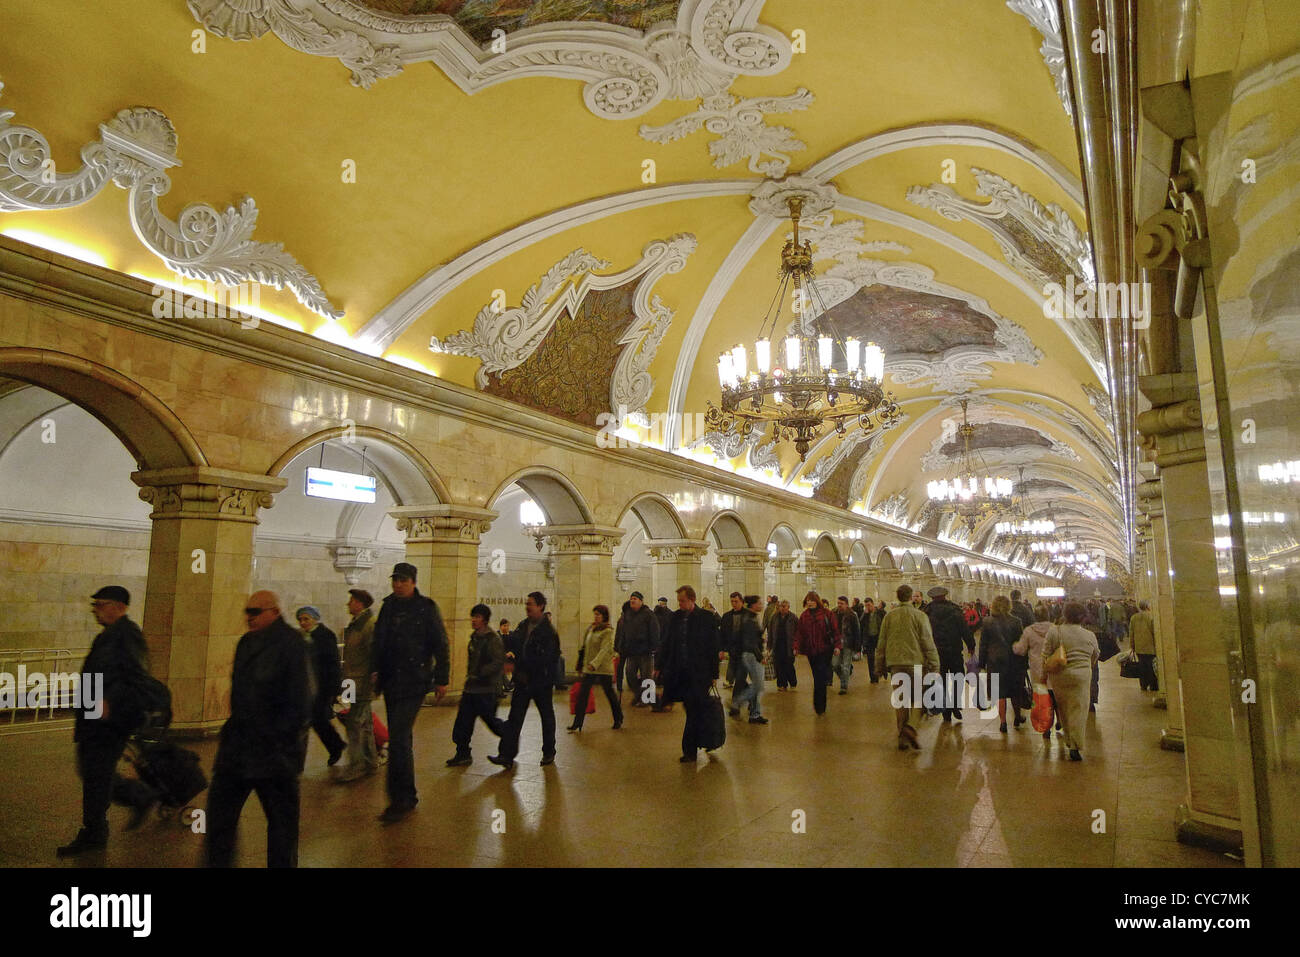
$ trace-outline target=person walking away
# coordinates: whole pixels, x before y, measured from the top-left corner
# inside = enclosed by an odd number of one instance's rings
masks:
[[[335,766],[346,750],[346,745],[334,726],[333,704],[341,693],[342,677],[337,637],[333,631],[321,623],[321,613],[313,606],[303,606],[295,614],[303,634],[310,644],[314,695],[312,713],[312,729],[329,753],[328,766]]]
[[[513,665],[514,690],[509,713],[497,755],[487,757],[490,762],[508,769],[512,767],[519,750],[519,738],[530,703],[536,705],[542,729],[542,767],[554,764],[556,745],[556,725],[553,697],[560,657],[559,637],[545,612],[547,600],[543,593],[535,591],[526,596],[525,617],[505,643],[506,661]]]
[[[778,605],[778,611],[772,618],[768,626],[768,647],[773,657],[778,691],[794,691],[797,686],[797,676],[795,668],[795,637],[799,619],[791,612],[789,602],[782,599]]]
[[[931,602],[926,613],[930,622],[933,640],[939,656],[939,666],[943,679],[943,721],[962,720],[962,708],[965,696],[965,664],[964,653],[973,653],[975,649],[974,638],[961,610],[952,602],[947,600],[948,590],[942,586],[936,586],[928,591]]]
[[[263,590],[249,596],[244,612],[249,629],[236,645],[231,680],[230,717],[222,727],[206,807],[207,829],[205,853],[207,867],[228,867],[232,864],[240,815],[250,792],[256,792],[267,821],[267,867],[280,868],[297,867],[300,811],[300,778],[305,762],[308,732],[312,722],[311,664],[308,646],[282,616],[277,595]]]
[[[447,768],[472,765],[471,741],[476,720],[481,720],[495,736],[501,737],[506,723],[496,717],[497,692],[501,684],[505,660],[504,642],[499,634],[490,628],[491,610],[487,605],[480,603],[471,608],[471,633],[468,644],[466,677],[452,731],[455,754],[445,762]]]
[[[1017,729],[1024,721],[1013,695],[1016,680],[1024,680],[1024,672],[1018,672],[1013,663],[1012,647],[1019,638],[1024,629],[1019,618],[1011,614],[1011,603],[1007,596],[999,595],[993,599],[990,616],[981,623],[979,631],[979,660],[981,669],[987,673],[991,683],[995,681],[994,692],[997,696],[1000,733],[1007,733],[1006,710],[1008,699],[1012,699],[1014,725]]]
[[[1051,626],[1049,619],[1051,612],[1047,606],[1040,603],[1035,609],[1035,622],[1028,628],[1024,630],[1012,648],[1013,654],[1024,656],[1027,660],[1030,678],[1034,685],[1047,685],[1047,677],[1043,667],[1043,651],[1047,633]],[[1054,693],[1049,690],[1052,702],[1053,714],[1057,715]],[[1044,739],[1051,739],[1051,728],[1043,732]],[[1059,714],[1056,724],[1059,728]]]
[[[838,666],[835,670],[840,679],[840,695],[848,694],[849,684],[853,669],[854,656],[861,653],[862,648],[860,623],[856,614],[851,610],[846,596],[838,596],[836,609],[832,613],[842,640],[842,647],[838,655]]]
[[[82,781],[83,824],[73,841],[56,849],[60,858],[106,847],[109,833],[107,814],[115,788],[116,768],[130,735],[145,718],[140,688],[149,671],[147,646],[139,627],[128,617],[129,591],[122,586],[110,585],[98,589],[91,597],[91,612],[102,629],[94,639],[80,670],[84,681],[102,674],[102,700],[87,710],[75,711],[73,740],[76,747],[76,765]],[[141,818],[157,797],[147,786],[130,789],[136,809],[132,819]],[[123,784],[117,784],[116,791],[123,793]]]
[[[762,610],[762,599],[755,594],[744,598],[745,607],[742,613],[738,644],[741,666],[749,679],[739,692],[733,692],[730,713],[732,717],[738,717],[743,704],[749,704],[749,724],[768,724],[768,719],[761,714],[761,699],[764,683],[762,656],[763,640],[759,615]]]
[[[1065,647],[1066,663],[1064,668],[1048,675],[1048,683],[1054,693],[1071,761],[1081,761],[1089,709],[1091,676],[1099,657],[1099,648],[1095,635],[1083,625],[1086,609],[1079,602],[1069,602],[1064,609],[1064,623],[1049,629],[1044,646],[1044,658],[1050,658],[1061,645]]]
[[[842,642],[833,617],[824,606],[816,591],[809,591],[804,600],[804,611],[800,617],[796,631],[795,652],[806,656],[813,674],[814,688],[814,711],[820,716],[825,714],[827,689],[831,681],[831,660],[835,651],[840,650]]]
[[[895,689],[891,697],[895,708],[899,750],[913,749],[920,750],[917,728],[922,702],[919,698],[923,691],[914,681],[916,669],[920,667],[922,675],[940,672],[940,659],[933,637],[930,619],[911,603],[912,589],[907,585],[900,585],[896,593],[899,604],[883,616],[876,652],[877,674],[888,674]],[[903,674],[905,680],[896,685],[894,675]]]
[[[1032,607],[1023,600],[1021,589],[1013,589],[1010,593],[1010,614],[1020,620],[1022,630],[1031,626],[1036,620]]]
[[[345,721],[348,764],[336,780],[340,782],[352,781],[375,772],[379,765],[375,741],[372,705],[373,641],[375,622],[372,596],[367,590],[349,589],[348,611],[353,616],[344,630],[344,647],[342,671],[343,681],[352,683],[353,695]]]
[[[695,591],[690,585],[683,585],[676,592],[679,606],[663,639],[663,660],[660,666],[664,685],[666,702],[677,700],[683,701],[686,717],[681,744],[682,752],[681,763],[697,762],[702,723],[710,689],[719,676],[720,651],[718,625],[714,615],[695,603]]]
[[[432,685],[438,702],[445,696],[449,681],[450,661],[447,633],[436,601],[420,593],[416,584],[417,570],[413,564],[402,562],[395,565],[390,577],[392,593],[384,598],[375,626],[373,651],[376,693],[384,694],[389,727],[389,760],[387,766],[387,788],[389,804],[378,818],[385,823],[397,822],[413,811],[418,801],[414,775],[413,730],[421,706]]]
[[[615,629],[609,624],[609,609],[604,605],[595,605],[593,609],[593,619],[584,636],[584,668],[579,687],[573,722],[567,730],[573,734],[582,730],[586,714],[586,705],[594,686],[600,684],[609,703],[614,720],[613,730],[621,729],[624,717],[619,696],[613,686],[613,648],[615,640]]]
[[[653,683],[653,651],[659,640],[659,624],[655,613],[644,603],[642,594],[635,590],[629,597],[626,611],[617,626],[621,660],[625,661],[625,673],[627,685],[633,696],[632,708],[644,707],[647,702],[642,701],[644,680],[650,679]]]
[[[1154,620],[1151,614],[1149,601],[1144,599],[1139,602],[1138,611],[1128,620],[1128,630],[1132,652],[1136,654],[1141,671],[1140,678],[1140,686],[1142,691],[1159,691],[1158,683],[1154,668],[1156,657],[1156,643],[1154,631]]]

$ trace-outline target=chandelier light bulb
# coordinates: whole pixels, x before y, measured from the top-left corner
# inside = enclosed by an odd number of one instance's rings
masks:
[[[864,352],[863,363],[863,371],[866,377],[879,382],[883,381],[883,366],[884,362],[883,349],[873,342],[868,342]]]
[[[820,366],[823,371],[828,371],[832,369],[833,348],[833,340],[828,336],[823,335],[818,338],[818,357]]]
[[[758,340],[755,344],[755,359],[758,372],[765,375],[770,371],[771,363],[771,358],[770,341],[765,338]]]
[[[741,344],[737,344],[732,350],[733,362],[734,363],[733,372],[737,379],[742,379],[746,377],[747,371],[747,360],[745,347]]]
[[[785,339],[786,359],[786,365],[787,369],[793,372],[797,372],[801,366],[801,342],[798,336],[790,336]]]
[[[860,357],[860,351],[861,345],[858,339],[851,337],[845,341],[847,362],[847,371],[850,375],[858,368]]]
[[[724,353],[719,357],[718,364],[718,373],[721,386],[725,388],[730,386],[732,381],[732,359],[730,353]]]

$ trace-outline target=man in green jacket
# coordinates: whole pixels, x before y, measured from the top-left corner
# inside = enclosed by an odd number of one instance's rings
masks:
[[[490,627],[491,609],[483,604],[477,604],[471,610],[471,624],[474,630],[470,636],[467,659],[467,674],[451,736],[456,747],[455,755],[445,763],[449,767],[467,766],[472,763],[470,743],[476,719],[481,719],[493,734],[500,738],[505,725],[504,721],[496,717],[497,700],[496,694],[501,682],[505,659],[504,643],[502,637]]]
[[[366,589],[349,589],[348,611],[353,617],[344,630],[344,646],[342,672],[344,687],[344,700],[348,705],[346,724],[348,765],[335,780],[339,782],[353,781],[375,772],[380,764],[374,738],[373,703],[373,638],[375,623],[372,595]]]
[[[876,653],[876,665],[878,674],[889,673],[894,692],[891,698],[895,708],[899,737],[899,749],[920,748],[913,716],[921,707],[922,690],[919,673],[939,673],[939,657],[933,638],[929,618],[911,603],[912,589],[907,585],[900,585],[896,592],[899,604],[882,618]]]
[[[1141,670],[1140,679],[1141,690],[1159,691],[1158,684],[1154,669],[1154,664],[1156,657],[1156,644],[1154,630],[1154,619],[1149,610],[1150,606],[1148,601],[1143,600],[1139,602],[1139,610],[1133,615],[1128,624],[1132,650],[1137,656]]]

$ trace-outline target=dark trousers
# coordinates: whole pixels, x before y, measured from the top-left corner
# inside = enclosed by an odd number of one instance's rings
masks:
[[[418,799],[414,781],[413,728],[423,702],[424,695],[394,698],[385,697],[389,731],[389,760],[387,766],[387,791],[390,805],[401,807],[412,807]]]
[[[300,806],[299,778],[295,777],[252,779],[219,771],[214,774],[207,797],[207,822],[206,867],[232,867],[238,822],[249,793],[256,792],[267,820],[267,868],[297,868]]]
[[[1099,699],[1099,663],[1095,662],[1092,664],[1090,693],[1090,705],[1095,706]]]
[[[709,696],[707,689],[702,693],[690,690],[681,700],[685,709],[686,719],[682,737],[682,751],[684,756],[691,758],[696,758],[699,745],[699,733],[704,717],[705,710],[709,703]]]
[[[579,728],[583,726],[586,713],[586,703],[595,685],[601,686],[609,703],[615,724],[621,725],[624,717],[620,700],[613,687],[611,675],[588,673],[582,676],[578,692],[576,712],[573,718],[573,726]]]
[[[509,714],[502,735],[498,754],[502,759],[513,760],[518,754],[520,733],[530,703],[535,703],[541,720],[543,741],[542,748],[543,756],[554,754],[556,749],[556,722],[553,700],[553,685],[546,684],[536,687],[517,687],[513,693]]]
[[[812,671],[814,684],[814,709],[817,714],[822,714],[826,711],[827,689],[832,680],[831,658],[834,652],[831,648],[819,654],[807,656]]]
[[[452,739],[458,754],[469,754],[471,750],[470,745],[475,722],[480,719],[494,735],[501,737],[506,723],[496,717],[496,698],[494,693],[462,693],[452,732]]]
[[[962,650],[959,646],[957,649],[939,649],[940,672],[943,679],[943,705],[942,712],[944,717],[952,717],[961,711],[964,701],[958,699],[956,695],[959,690],[965,688],[965,663]],[[964,690],[960,691],[964,699]]]
[[[633,693],[633,706],[648,702],[643,702],[644,691],[643,686],[644,681],[648,679],[653,680],[652,655],[633,655],[627,656],[625,674],[628,689]]]
[[[313,711],[312,728],[321,742],[326,748],[332,758],[346,751],[346,744],[336,729],[330,700],[324,703],[318,702]]]
[[[875,654],[878,643],[878,636],[868,636],[864,641],[863,657],[866,659],[868,665],[870,680],[873,683],[878,682],[880,676],[877,674],[875,662]]]
[[[797,678],[794,655],[787,649],[778,648],[774,652],[773,656],[776,675],[777,688],[797,687]]]
[[[82,729],[76,751],[77,765],[82,781],[83,803],[83,827],[94,835],[106,838],[108,833],[107,813],[113,788],[117,764],[126,746],[126,737],[109,728],[105,727],[92,730]]]
[[[621,694],[624,686],[624,676],[626,665],[625,656],[621,653],[617,655],[615,675],[618,693]]]
[[[1141,672],[1139,676],[1141,690],[1158,691],[1158,681],[1154,669],[1154,663],[1156,658],[1154,654],[1139,654],[1137,656]]]

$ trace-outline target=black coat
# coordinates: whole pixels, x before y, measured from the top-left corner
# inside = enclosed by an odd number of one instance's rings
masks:
[[[489,629],[482,632],[471,633],[468,646],[466,679],[463,689],[464,694],[495,694],[500,687],[505,659],[504,641],[498,633]]]
[[[222,727],[214,770],[249,778],[291,778],[300,775],[304,765],[312,707],[308,648],[299,631],[280,618],[267,628],[245,634],[236,646],[231,687],[231,716]]]
[[[748,609],[744,609],[739,613],[741,617],[736,654],[750,653],[761,663],[763,656],[763,642],[761,621],[758,615]]]
[[[138,626],[125,615],[111,625],[106,626],[94,640],[81,668],[82,675],[103,674],[103,697],[107,704],[106,713],[99,718],[87,718],[82,710],[76,711],[74,721],[74,741],[80,740],[87,731],[111,731],[116,734],[125,735],[136,729],[143,717],[142,709],[141,682],[148,673],[148,656],[146,642]]]
[[[513,680],[517,686],[535,689],[555,684],[558,677],[560,646],[558,635],[550,621],[543,616],[524,637],[530,620],[525,617],[505,641],[505,652],[514,656],[514,669]]]
[[[738,656],[743,652],[739,630],[741,625],[736,622],[738,618],[742,624],[744,617],[749,611],[743,607],[740,611],[730,609],[719,617],[719,639],[721,649],[733,657]]]
[[[672,621],[673,611],[665,606],[655,605],[654,613],[658,627],[658,639],[652,653],[656,656],[661,656],[663,652],[663,644]]]
[[[936,599],[930,605],[927,612],[931,625],[935,646],[940,656],[946,660],[961,656],[963,644],[968,652],[974,652],[975,642],[962,610],[956,604],[945,599]]]
[[[389,698],[398,698],[423,696],[434,686],[448,685],[450,664],[447,634],[436,602],[416,590],[411,598],[401,599],[391,594],[385,597],[375,625],[372,656],[378,677],[378,692]]]
[[[337,637],[324,623],[318,625],[310,634],[312,669],[315,690],[313,711],[316,718],[323,716],[327,720],[332,716],[332,702],[341,694],[342,686],[341,661],[339,655]]]
[[[768,628],[768,646],[776,657],[783,659],[792,659],[794,655],[794,642],[799,619],[792,611],[784,615],[779,612],[771,618]]]
[[[859,618],[850,608],[841,614],[837,609],[832,612],[836,619],[842,636],[843,645],[853,652],[862,652],[861,626]]]
[[[991,616],[983,620],[980,629],[979,658],[981,667],[987,670],[990,676],[997,674],[999,684],[998,697],[1010,697],[1018,682],[1023,682],[1025,671],[1015,660],[1020,657],[1013,654],[1011,648],[1023,631],[1019,618],[1009,615],[1005,617]]]
[[[621,656],[625,657],[645,656],[652,655],[659,642],[659,624],[656,614],[644,603],[638,611],[632,611],[630,606],[620,619],[617,627],[616,648]]]
[[[664,642],[663,659],[660,669],[666,694],[670,699],[682,700],[707,694],[708,689],[719,674],[719,634],[716,615],[697,605],[689,612],[681,608],[674,613]]]

